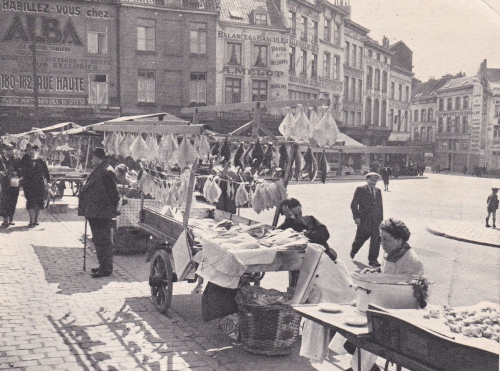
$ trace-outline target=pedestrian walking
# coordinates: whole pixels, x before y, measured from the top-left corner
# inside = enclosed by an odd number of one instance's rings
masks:
[[[384,186],[384,191],[389,191],[388,187],[389,185],[389,179],[392,172],[391,168],[390,168],[386,163],[382,169],[381,168],[380,174],[383,180]]]
[[[380,248],[380,233],[379,226],[383,219],[383,204],[382,195],[380,189],[375,187],[380,177],[377,173],[371,172],[366,175],[367,184],[356,188],[351,205],[352,214],[357,227],[356,234],[350,254],[352,260],[366,241],[370,238],[370,245],[368,257],[370,267],[380,267],[378,259]]]
[[[499,188],[493,187],[492,189],[492,193],[488,196],[487,201],[487,210],[488,214],[486,218],[486,226],[487,228],[491,227],[489,224],[489,219],[491,214],[493,221],[493,228],[496,228],[496,210],[498,209],[499,205],[499,201],[497,193],[498,193]]]
[[[92,278],[111,276],[113,270],[112,249],[111,237],[112,219],[118,214],[117,209],[120,197],[117,186],[117,178],[113,167],[109,165],[109,158],[105,153],[104,148],[98,147],[93,151],[92,162],[94,169],[83,185],[79,193],[78,215],[83,216],[87,219],[92,233],[92,238],[94,243],[99,264],[99,268],[92,268]]]
[[[20,165],[20,159],[14,156],[14,148],[12,144],[6,143],[3,146],[3,153],[0,157],[0,214],[4,219],[1,227],[7,228],[12,225],[14,225],[13,219],[19,195],[20,177],[19,179],[21,163]]]
[[[39,225],[39,212],[44,209],[44,203],[46,186],[50,181],[50,174],[45,160],[39,157],[39,147],[36,145],[32,145],[27,152],[28,156],[23,156],[23,160],[21,161],[21,165],[23,176],[23,181],[22,185],[25,197],[27,201],[26,206],[30,219],[28,226],[30,229]]]

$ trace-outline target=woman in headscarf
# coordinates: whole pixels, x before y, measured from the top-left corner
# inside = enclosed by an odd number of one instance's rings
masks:
[[[23,157],[22,163],[23,177],[23,188],[25,197],[27,201],[26,206],[29,214],[30,220],[28,227],[32,228],[39,225],[38,217],[40,210],[44,209],[45,188],[47,183],[50,182],[50,174],[46,162],[39,157],[39,149],[37,145],[33,145],[28,150],[29,157]]]

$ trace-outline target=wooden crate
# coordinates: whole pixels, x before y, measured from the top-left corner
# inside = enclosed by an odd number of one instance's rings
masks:
[[[450,338],[446,337],[422,327],[410,323],[389,313],[376,310],[368,310],[367,315],[372,328],[373,341],[384,348],[389,349],[409,359],[417,361],[429,366],[433,369],[439,370],[462,371],[499,371],[499,355],[479,348],[459,343]]]

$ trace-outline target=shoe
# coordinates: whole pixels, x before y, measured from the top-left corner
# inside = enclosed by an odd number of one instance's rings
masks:
[[[15,223],[11,221],[10,220],[9,225],[11,225],[11,226],[15,225]]]
[[[99,268],[92,268],[91,271],[91,273],[97,273],[99,270]]]
[[[486,228],[490,228],[491,226],[488,224],[486,224]]]
[[[354,259],[355,255],[355,253],[351,252],[350,254],[350,258],[353,259]]]
[[[0,225],[4,228],[8,228],[10,225],[10,223],[8,222],[4,222]]]
[[[30,222],[27,227],[30,228],[34,228],[36,225],[35,224]]]
[[[375,262],[369,262],[369,266],[373,268],[377,268],[381,267],[381,264],[377,261],[373,261]]]
[[[36,227],[37,226],[39,225],[39,222],[37,221],[33,223]]]
[[[494,224],[493,223],[492,228],[496,228],[496,225]]]
[[[92,278],[97,278],[110,276],[112,274],[110,273],[105,272],[98,270],[96,272],[92,272],[91,275]]]

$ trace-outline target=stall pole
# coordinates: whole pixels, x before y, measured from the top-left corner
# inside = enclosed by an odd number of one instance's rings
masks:
[[[87,238],[87,225],[88,221],[86,217],[85,219],[84,234],[84,248],[83,265],[83,270],[85,273],[86,269],[86,256]]]
[[[87,151],[85,165],[85,171],[87,170],[88,164],[89,154],[90,148],[92,141],[93,138],[89,138],[89,140],[87,146]]]
[[[297,156],[299,149],[300,148],[298,143],[294,143],[290,154],[285,173],[283,180],[283,184],[285,189],[287,188],[288,182],[289,177],[292,169],[293,159]],[[275,213],[273,220],[272,227],[276,227],[278,222],[279,216],[281,211],[279,207],[277,207]]]
[[[191,169],[188,187],[188,191],[187,196],[186,205],[183,218],[183,224],[184,228],[187,228],[189,220],[190,210],[192,202],[194,187],[196,176],[196,171],[198,160],[196,160],[192,166]]]

